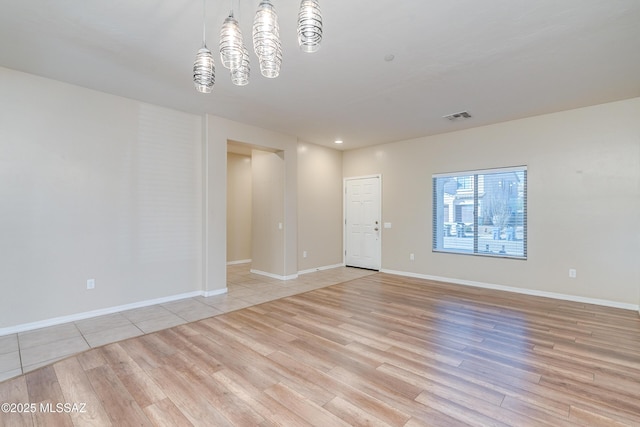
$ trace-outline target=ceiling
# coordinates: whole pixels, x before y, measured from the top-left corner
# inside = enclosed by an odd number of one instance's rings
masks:
[[[640,96],[640,1],[636,0],[376,0],[320,1],[324,19],[324,37],[320,51],[310,54],[299,51],[295,34],[299,0],[272,0],[278,13],[284,57],[280,77],[273,79],[262,78],[250,41],[252,21],[259,1],[207,1],[207,43],[216,56],[216,83],[211,94],[196,93],[192,81],[192,64],[202,39],[202,0],[0,0],[0,66],[22,71],[109,93],[198,114],[207,113],[295,136],[304,141],[346,150]],[[245,87],[234,87],[217,54],[218,36],[222,22],[233,6],[251,54],[251,82]],[[462,121],[448,121],[442,116],[466,110],[473,117]],[[340,147],[332,142],[337,139],[345,141]]]

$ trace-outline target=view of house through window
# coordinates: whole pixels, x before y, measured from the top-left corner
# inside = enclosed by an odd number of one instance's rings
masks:
[[[527,170],[525,166],[507,168],[433,175],[433,251],[522,258],[526,258],[527,216],[526,189]]]

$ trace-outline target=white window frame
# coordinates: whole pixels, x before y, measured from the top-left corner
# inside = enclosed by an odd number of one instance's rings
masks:
[[[520,259],[527,260],[527,166],[514,166],[510,167],[432,174],[433,201],[432,224],[433,237],[432,242],[432,252]],[[504,211],[509,213],[509,219],[503,219],[502,225],[486,225],[487,219],[483,218],[483,224],[479,223],[483,213],[479,212],[482,199],[490,193],[485,191],[484,182],[486,175],[496,174],[508,174],[512,172],[523,179],[514,180],[515,189],[509,192],[516,191],[516,198],[510,195],[508,200],[500,199]],[[446,178],[472,177],[473,184],[471,189],[465,188],[460,195],[456,185],[455,194],[445,192],[445,185],[451,185],[452,181]],[[471,207],[473,224],[462,220],[464,206]],[[445,221],[445,205],[449,215],[460,221]],[[453,204],[445,204],[445,194],[450,198]],[[466,218],[469,214],[469,209],[465,209]],[[512,207],[515,201],[518,207]],[[509,225],[503,225],[510,220]],[[492,232],[494,237],[488,237]]]

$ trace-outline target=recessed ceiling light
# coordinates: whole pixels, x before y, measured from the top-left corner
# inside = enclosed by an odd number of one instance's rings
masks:
[[[386,62],[390,62],[394,60],[395,56],[392,54],[389,54],[385,55],[384,59]]]
[[[341,144],[344,142],[341,140],[335,140],[335,144]]]

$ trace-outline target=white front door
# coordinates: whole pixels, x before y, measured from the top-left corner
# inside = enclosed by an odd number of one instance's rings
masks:
[[[381,206],[380,202],[381,184],[381,176],[359,178],[345,178],[345,265],[350,266],[376,270],[380,270],[380,263],[381,243],[380,239],[381,231]]]

